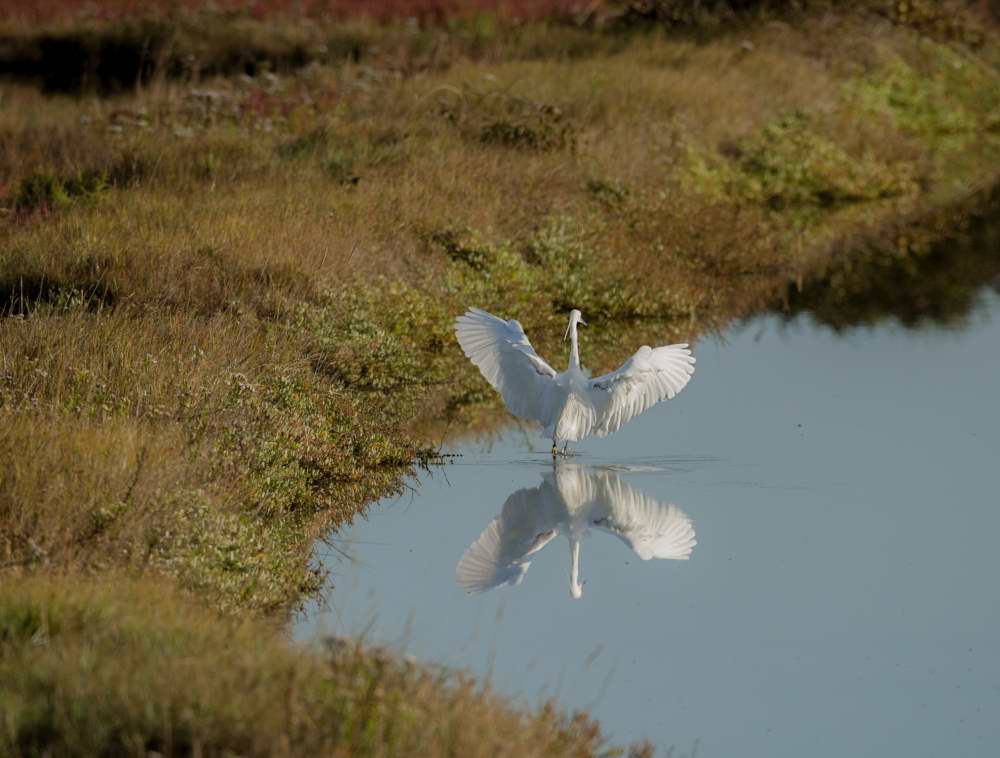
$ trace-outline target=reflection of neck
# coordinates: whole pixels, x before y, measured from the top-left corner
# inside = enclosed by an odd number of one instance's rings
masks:
[[[571,320],[570,327],[570,337],[571,345],[569,359],[569,368],[574,369],[580,369],[580,364],[578,346],[577,327],[576,322]]]
[[[570,577],[571,591],[574,597],[579,597],[581,591],[579,581],[579,559],[580,543],[578,539],[570,538],[571,554],[571,573]]]

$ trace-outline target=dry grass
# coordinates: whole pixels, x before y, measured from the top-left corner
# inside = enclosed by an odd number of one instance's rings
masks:
[[[223,609],[284,610],[291,600],[318,589],[322,577],[310,566],[309,547],[316,519],[351,519],[359,502],[397,491],[417,449],[407,441],[386,437],[399,422],[400,404],[371,407],[337,390],[310,366],[308,348],[285,329],[270,328],[259,320],[224,314],[201,318],[160,309],[139,315],[120,306],[108,314],[71,306],[45,317],[34,311],[29,317],[4,320],[0,336],[3,376],[2,404],[5,418],[0,443],[9,464],[0,476],[0,551],[6,571],[124,568],[170,574],[187,587],[199,589]]]
[[[539,349],[558,362],[563,312],[579,306],[596,325],[588,363],[600,371],[622,359],[623,334],[634,326],[645,339],[689,339],[779,300],[820,302],[823,281],[847,282],[855,259],[919,259],[1000,173],[1000,91],[992,36],[973,45],[848,11],[802,26],[768,22],[700,40],[527,25],[429,46],[420,30],[403,53],[353,61],[332,55],[313,65],[249,77],[185,73],[112,95],[56,96],[24,82],[0,87],[0,456],[0,626],[78,591],[85,577],[138,577],[139,584],[90,589],[69,610],[77,629],[37,650],[24,641],[1,641],[0,665],[17,674],[15,721],[4,721],[7,738],[28,754],[74,738],[82,718],[121,712],[87,749],[132,751],[298,753],[352,744],[321,725],[270,721],[260,714],[266,699],[343,697],[322,678],[285,690],[273,683],[317,664],[273,641],[231,652],[238,691],[259,671],[258,689],[227,711],[207,672],[196,706],[163,688],[142,713],[112,696],[115,681],[151,681],[165,664],[152,659],[130,680],[125,667],[74,659],[94,624],[95,646],[123,637],[114,615],[136,594],[198,619],[193,637],[143,618],[125,638],[139,656],[144,637],[176,639],[179,665],[218,672],[213,645],[230,633],[252,637],[260,618],[232,633],[235,616],[279,618],[322,585],[309,554],[312,538],[401,487],[415,463],[428,462],[443,430],[481,429],[495,417],[496,401],[465,364],[449,332],[454,314],[473,304],[522,319]],[[485,696],[444,726],[437,710],[409,732],[449,753],[494,710],[508,720],[506,707]],[[593,754],[597,742],[560,742],[553,732],[535,745],[541,754]],[[314,26],[276,29],[277,43],[258,25],[260,51],[315,32]],[[354,754],[394,753],[383,721]],[[359,25],[365,40],[391,47],[406,30]],[[25,693],[43,685],[60,692],[59,711],[46,711]],[[221,622],[164,587],[186,590],[230,617]],[[534,727],[502,721],[523,737],[553,723],[547,714]],[[219,49],[239,39],[223,21]],[[285,673],[259,667],[272,654]],[[558,54],[536,54],[550,38]]]
[[[376,21],[388,21],[410,17],[428,21],[444,21],[464,13],[498,14],[502,17],[520,20],[536,20],[571,14],[587,7],[588,3],[577,0],[213,0],[209,3],[203,0],[105,0],[98,7],[87,0],[34,0],[30,2],[19,2],[15,0],[0,12],[0,16],[21,21],[48,22],[70,18],[95,17],[113,19],[196,11],[208,8],[216,12],[245,13],[257,18],[292,18],[360,17]]]
[[[305,755],[398,755],[541,758],[548,756],[611,756],[596,725],[582,715],[567,719],[548,706],[529,712],[458,674],[413,664],[388,651],[364,650],[350,643],[337,644],[324,651],[296,651],[263,625],[217,617],[155,584],[110,579],[102,585],[32,580],[0,595],[0,714],[0,750],[4,755],[119,756],[180,755],[300,756]]]

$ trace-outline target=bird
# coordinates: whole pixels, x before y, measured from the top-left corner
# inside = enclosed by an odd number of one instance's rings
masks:
[[[536,353],[518,320],[505,320],[478,308],[470,308],[455,319],[455,335],[463,351],[502,398],[508,410],[517,417],[541,424],[547,437],[552,439],[552,456],[556,457],[560,440],[564,443],[564,454],[570,443],[592,436],[603,437],[616,431],[633,418],[664,399],[672,399],[686,386],[694,372],[695,359],[686,342],[653,348],[645,344],[617,370],[594,379],[580,364],[577,327],[587,325],[579,309],[571,310],[564,338],[571,341],[568,368],[559,374]]]
[[[532,558],[561,533],[568,538],[570,547],[570,595],[577,599],[582,598],[584,582],[579,577],[580,539],[594,528],[617,537],[642,560],[659,559],[687,560],[697,544],[692,520],[677,505],[660,502],[627,484],[609,468],[559,463],[544,475],[541,486],[517,490],[508,497],[501,511],[466,550],[456,567],[457,584],[471,594],[477,594],[505,585],[519,585],[526,575]]]

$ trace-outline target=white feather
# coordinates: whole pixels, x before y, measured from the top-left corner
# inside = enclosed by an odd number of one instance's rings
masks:
[[[516,320],[506,321],[474,307],[456,319],[455,334],[466,356],[476,365],[487,380],[501,395],[507,407],[513,414],[526,420],[541,421],[551,403],[548,397],[557,373],[535,352],[521,326]]]
[[[619,538],[642,560],[659,559],[687,560],[696,545],[695,532],[690,518],[677,505],[659,502],[626,484],[616,476],[605,476],[602,481],[603,493],[591,506],[588,515],[594,526]]]
[[[479,593],[504,585],[518,585],[526,575],[532,557],[560,534],[569,538],[571,550],[571,591],[578,598],[583,586],[575,581],[578,570],[580,540],[592,526],[623,541],[641,560],[660,559],[687,560],[696,544],[694,527],[689,517],[676,505],[660,502],[630,486],[609,470],[564,464],[556,466],[551,474],[544,474],[541,486],[517,490],[505,502],[500,515],[493,519],[465,552],[456,568],[457,583],[469,593]]]
[[[500,394],[509,410],[518,417],[539,423],[554,441],[577,441],[588,436],[604,436],[614,432],[630,420],[660,401],[672,398],[684,388],[694,371],[695,360],[686,343],[655,348],[644,346],[616,371],[593,380],[579,362],[577,324],[584,323],[578,310],[572,311],[566,335],[572,341],[568,370],[558,374],[536,353],[517,320],[506,321],[479,309],[472,308],[456,319],[455,334],[464,352]]]
[[[456,567],[456,578],[459,585],[469,593],[479,593],[506,584],[512,585],[520,583],[530,566],[530,556],[542,549],[557,534],[554,528],[559,513],[553,508],[555,504],[538,488],[518,490],[510,495],[504,505],[500,515],[493,519],[466,551]]]
[[[596,436],[605,436],[616,431],[633,418],[663,400],[674,398],[687,384],[694,372],[694,365],[696,361],[686,343],[654,348],[642,347],[616,371],[591,380],[589,384],[589,396],[597,416],[595,424],[590,433]]]

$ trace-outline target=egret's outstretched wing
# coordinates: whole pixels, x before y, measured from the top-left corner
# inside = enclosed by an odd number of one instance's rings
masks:
[[[685,387],[694,371],[695,358],[691,354],[687,344],[677,344],[658,348],[642,347],[616,371],[590,380],[588,388],[591,402],[597,413],[591,435],[602,436],[613,433],[630,420],[664,399],[671,399]]]
[[[479,309],[471,308],[455,321],[455,334],[464,352],[489,382],[501,395],[507,407],[513,414],[522,418],[547,423],[547,395],[554,386],[553,379],[557,374],[533,349],[519,322],[515,320],[506,321]]]
[[[609,472],[602,475],[603,485],[600,496],[590,505],[589,517],[593,526],[619,538],[643,560],[654,558],[687,560],[696,544],[695,531],[691,520],[677,505],[662,503],[628,485],[615,475]]]
[[[469,593],[480,593],[505,584],[516,585],[522,580],[530,565],[530,558],[556,536],[558,515],[547,501],[552,497],[545,486],[518,490],[508,497],[499,516],[493,519],[466,551],[456,567],[456,578],[459,585]]]

